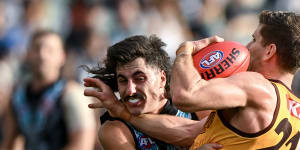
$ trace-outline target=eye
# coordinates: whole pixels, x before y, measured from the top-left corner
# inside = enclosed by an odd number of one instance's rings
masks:
[[[137,77],[136,80],[139,81],[144,81],[145,79],[145,77]]]
[[[255,43],[256,40],[254,36],[252,36],[252,41],[254,41]]]
[[[118,78],[118,83],[126,83],[127,81],[127,79],[123,78]]]

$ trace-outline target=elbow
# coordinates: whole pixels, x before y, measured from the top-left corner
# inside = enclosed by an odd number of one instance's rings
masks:
[[[186,107],[188,103],[189,102],[187,102],[189,98],[188,99],[188,94],[182,90],[180,91],[174,92],[172,95],[172,101],[175,106],[179,109],[183,111],[188,111]]]

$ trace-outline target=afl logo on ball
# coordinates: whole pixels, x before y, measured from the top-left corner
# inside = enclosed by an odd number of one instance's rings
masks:
[[[204,69],[208,69],[211,68],[217,64],[222,60],[223,56],[223,52],[221,51],[214,51],[206,55],[201,59],[200,63],[200,67]]]

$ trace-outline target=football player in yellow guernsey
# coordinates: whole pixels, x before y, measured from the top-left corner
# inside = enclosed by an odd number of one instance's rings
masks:
[[[178,56],[174,66],[173,78],[173,101],[181,110],[188,111],[198,111],[204,109],[212,109],[217,111],[212,112],[208,118],[201,133],[196,138],[190,149],[193,150],[206,143],[218,143],[223,145],[223,149],[230,150],[244,150],[248,149],[253,150],[299,150],[300,126],[300,99],[295,96],[291,90],[291,83],[295,72],[299,66],[300,56],[300,16],[290,12],[280,12],[264,11],[259,15],[260,23],[253,35],[253,39],[247,46],[251,55],[249,72],[240,73],[227,78],[204,81],[200,76],[194,77],[196,73],[186,73],[187,66],[192,66],[191,54],[198,50],[197,45],[191,48],[187,47],[177,50]]]

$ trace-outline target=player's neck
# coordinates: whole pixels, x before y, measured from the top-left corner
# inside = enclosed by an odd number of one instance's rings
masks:
[[[265,78],[270,79],[279,80],[285,84],[285,85],[291,89],[291,85],[293,77],[293,74],[288,72],[284,72],[276,68],[267,68],[269,69],[265,69],[262,73],[263,74]]]
[[[157,114],[158,114],[163,111],[164,108],[167,103],[168,100],[166,99],[165,99],[161,100],[161,101],[158,108],[160,109],[156,109],[158,110],[154,113]]]

